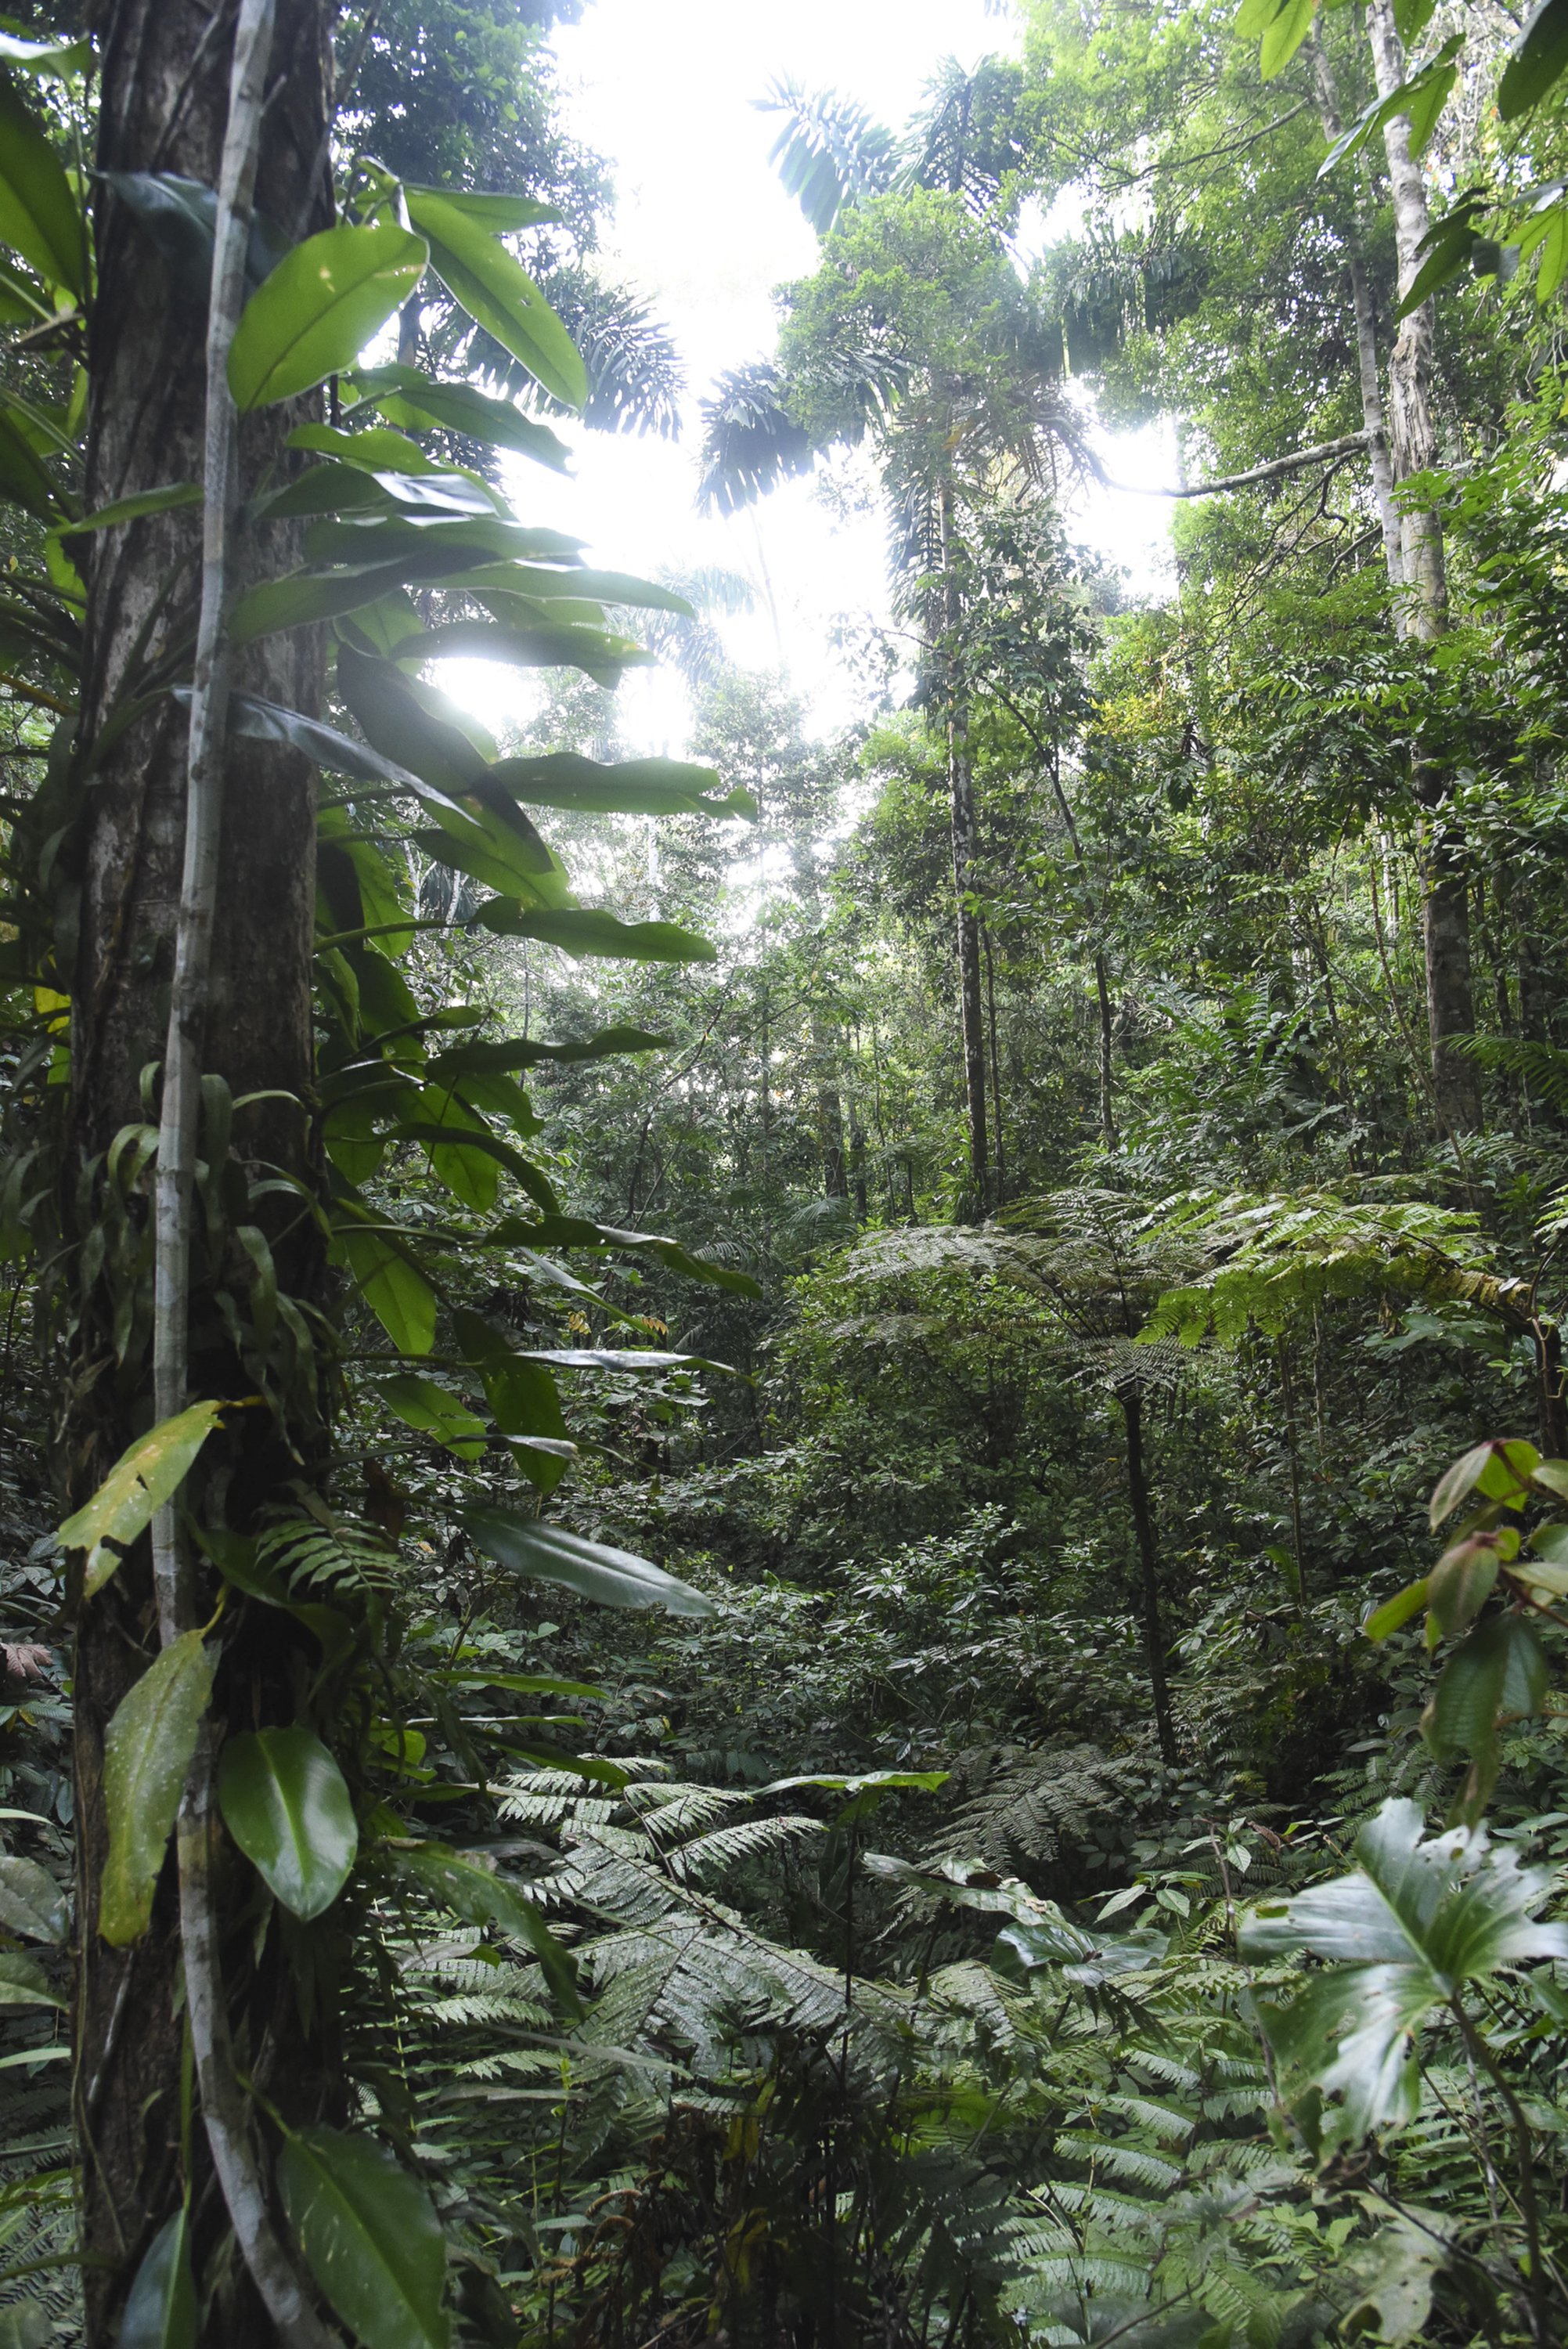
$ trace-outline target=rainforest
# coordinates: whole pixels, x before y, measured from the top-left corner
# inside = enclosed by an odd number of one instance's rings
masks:
[[[1568,2322],[1568,0],[17,0],[0,24],[0,2349],[1550,2349]]]

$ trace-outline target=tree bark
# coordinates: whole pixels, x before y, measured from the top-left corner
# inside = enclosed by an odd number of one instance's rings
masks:
[[[79,811],[63,853],[73,890],[72,1083],[61,1216],[83,1247],[63,1472],[77,1498],[94,1487],[123,1446],[150,1423],[150,1288],[144,1268],[100,1246],[110,1186],[103,1158],[119,1132],[144,1117],[140,1075],[163,1054],[183,841],[186,713],[167,696],[116,731],[140,661],[191,636],[200,574],[201,521],[185,509],[91,537],[82,714],[74,754]],[[180,1938],[173,1861],[166,1866],[148,1936],[123,1951],[98,1940],[98,1889],[108,1843],[102,1785],[103,1735],[119,1701],[155,1653],[150,1557],[144,1542],[80,1615],[75,1672],[79,1939],[73,2098],[81,2168],[87,2349],[113,2341],[129,2284],[148,2242],[181,2199]],[[312,1068],[315,790],[313,770],[296,754],[231,741],[204,1067],[240,1092],[273,1088],[294,1096],[241,1113],[232,1154],[249,1172],[268,1161],[313,1179],[305,1122]],[[147,488],[201,478],[205,408],[203,288],[172,284],[129,211],[100,182],[95,222],[100,292],[92,313],[86,498],[89,511]],[[166,170],[215,185],[225,125],[232,26],[193,0],[116,0],[102,11],[103,81],[97,162],[100,171]],[[317,2114],[331,2103],[332,2052],[305,2033],[275,1926],[258,1953],[234,1910],[238,1888],[219,1868],[220,1934],[233,2034],[243,2063],[288,2114]],[[331,64],[325,0],[280,0],[257,206],[275,222],[325,226],[330,195],[321,166]],[[290,1619],[242,1603],[230,1610],[212,1723],[284,1718],[295,1632]],[[251,1411],[212,1452],[228,1486],[228,1521],[242,1526],[264,1495],[299,1470],[263,1413]],[[324,647],[306,632],[271,637],[244,655],[236,686],[310,713],[320,707]],[[192,1391],[236,1397],[251,1391],[218,1314],[210,1278],[192,1297]],[[286,434],[317,407],[296,401],[243,422],[242,480],[270,464],[287,474]],[[247,2282],[230,2272],[211,2321],[232,2349],[270,2348],[276,2335]],[[308,1298],[323,1276],[308,1217],[269,1227],[281,1288]],[[211,2252],[224,2224],[200,2130],[191,2138],[198,2261]],[[277,525],[241,546],[235,584],[287,568],[295,556],[296,527]],[[133,1232],[147,1212],[144,1193],[125,1202]]]
[[[969,751],[967,697],[956,674],[954,636],[960,617],[959,593],[951,561],[954,521],[952,482],[944,478],[939,489],[938,508],[941,560],[944,577],[944,622],[949,639],[946,688],[952,851],[956,911],[956,952],[967,1122],[969,1168],[975,1208],[982,1215],[991,1203],[985,1079],[985,1039],[979,919],[969,905],[978,843],[972,764]]]
[[[1472,1031],[1474,1023],[1465,841],[1452,817],[1446,777],[1417,744],[1414,781],[1421,810],[1426,988],[1436,1117],[1439,1132],[1451,1138],[1480,1127],[1479,1074],[1454,1040]],[[1437,442],[1432,404],[1434,307],[1429,298],[1403,319],[1389,361],[1391,451],[1396,483],[1402,485],[1437,462]],[[1403,590],[1397,605],[1401,635],[1424,642],[1435,641],[1448,627],[1448,596],[1441,523],[1436,510],[1418,498],[1406,501],[1400,518]],[[1411,148],[1409,120],[1402,112],[1390,118],[1382,133],[1392,196],[1401,299],[1409,290],[1422,264],[1419,249],[1429,225],[1425,183]],[[1377,94],[1385,99],[1404,82],[1406,61],[1390,0],[1370,0],[1368,27]]]
[[[1166,1643],[1159,1590],[1158,1551],[1142,1444],[1142,1397],[1137,1387],[1130,1384],[1116,1392],[1124,1416],[1127,1438],[1129,1493],[1140,1558],[1141,1599],[1146,1651],[1161,1756],[1167,1764],[1173,1764],[1178,1757],[1166,1669]]]
[[[1394,479],[1377,357],[1375,301],[1362,247],[1361,224],[1357,219],[1346,241],[1346,274],[1351,294],[1360,395],[1373,489],[1383,534],[1386,565],[1391,588],[1398,594],[1404,581],[1400,521],[1394,497]],[[1320,121],[1331,145],[1341,136],[1343,126],[1332,66],[1319,27],[1312,35],[1313,61]]]

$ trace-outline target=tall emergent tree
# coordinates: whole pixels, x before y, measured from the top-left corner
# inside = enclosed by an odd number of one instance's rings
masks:
[[[213,2339],[317,2348],[333,2338],[322,2308],[364,2340],[445,2339],[446,2248],[427,2193],[354,2118],[343,2044],[357,1937],[400,1870],[448,1909],[506,1916],[573,2012],[571,1971],[535,1908],[396,1815],[404,1720],[445,1699],[397,1688],[404,1643],[379,1534],[346,1512],[330,1432],[366,1365],[378,1406],[490,1470],[491,1509],[466,1537],[512,1571],[599,1575],[591,1543],[563,1553],[536,1519],[572,1454],[550,1365],[468,1304],[459,1252],[518,1240],[500,1197],[533,1211],[530,1239],[606,1247],[611,1236],[562,1216],[545,1172],[515,1146],[539,1128],[515,1072],[544,1058],[645,1048],[627,1030],[563,1046],[474,1036],[486,1007],[420,1002],[397,964],[412,945],[407,848],[485,885],[457,917],[584,953],[707,960],[713,949],[682,930],[583,911],[521,803],[732,813],[705,768],[485,758],[420,672],[454,648],[614,680],[642,650],[610,626],[604,601],[692,616],[682,596],[580,564],[575,542],[521,523],[487,474],[430,450],[433,440],[562,465],[557,437],[507,399],[407,364],[366,368],[362,351],[427,281],[545,401],[582,409],[591,383],[567,333],[503,239],[541,217],[533,196],[435,191],[358,160],[340,199],[333,170],[331,16],[323,0],[232,0],[216,11],[131,4],[108,12],[95,106],[79,95],[92,51],[5,38],[10,64],[64,79],[67,109],[97,123],[88,213],[36,110],[5,80],[5,301],[38,380],[1,386],[2,491],[17,547],[3,599],[12,708],[58,718],[51,740],[19,738],[8,856],[17,921],[5,975],[36,1033],[11,1104],[11,1253],[37,1248],[60,1362],[75,1672],[77,1903],[72,2095],[82,2192],[87,2342],[193,2339],[198,2303]],[[452,1205],[418,1238],[379,1172],[419,1154]],[[702,1608],[669,1578],[620,1552],[610,1593]],[[488,1415],[405,1364],[431,1356],[440,1325],[445,1353]],[[482,1786],[489,1773],[458,1731],[460,1771]],[[26,1971],[6,1994],[47,1998],[45,1978]],[[359,735],[323,721],[333,697]]]

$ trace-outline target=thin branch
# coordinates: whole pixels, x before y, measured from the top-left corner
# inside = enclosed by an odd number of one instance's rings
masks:
[[[1091,471],[1102,487],[1126,493],[1180,500],[1202,497],[1246,488],[1282,478],[1316,464],[1346,458],[1367,447],[1368,435],[1361,430],[1274,460],[1244,471],[1189,485],[1150,488],[1117,481],[1108,475],[1092,451],[1085,451]]]

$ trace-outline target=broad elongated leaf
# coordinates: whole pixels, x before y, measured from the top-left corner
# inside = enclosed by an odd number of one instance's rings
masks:
[[[451,2321],[444,2307],[446,2247],[434,2209],[424,2189],[377,2141],[318,2127],[289,2135],[278,2158],[277,2178],[285,2213],[308,2264],[332,2310],[367,2349],[448,2349]]]
[[[479,1371],[496,1425],[506,1436],[528,1440],[529,1448],[517,1452],[520,1465],[538,1490],[546,1495],[559,1485],[573,1453],[555,1381],[548,1368],[515,1350],[479,1313],[459,1308],[453,1315],[454,1329],[466,1360]],[[534,1449],[541,1441],[552,1449]]]
[[[700,812],[717,817],[754,818],[758,808],[751,793],[738,785],[724,795],[721,779],[713,770],[655,757],[605,765],[578,754],[560,751],[537,758],[508,758],[490,770],[495,783],[529,803],[600,813],[617,812],[653,815]]]
[[[420,1271],[395,1244],[378,1233],[349,1227],[340,1229],[335,1239],[366,1300],[401,1352],[419,1357],[429,1352],[435,1338],[437,1293]]]
[[[409,220],[428,243],[431,266],[463,309],[531,371],[548,392],[570,408],[582,408],[589,395],[586,372],[566,330],[519,263],[471,211],[448,195],[411,188],[406,191]]]
[[[183,2207],[158,2231],[140,2263],[126,2302],[119,2336],[119,2349],[195,2349],[198,2334],[198,2304],[191,2251],[188,2210]]]
[[[18,1856],[0,1856],[0,1927],[26,1938],[57,1945],[63,1943],[68,1929],[69,1910],[67,1899],[49,1872],[37,1863]]]
[[[68,509],[48,469],[10,416],[0,413],[0,496],[49,524],[58,523]]]
[[[65,2010],[68,2003],[66,1998],[53,1988],[36,1961],[18,1952],[0,1951],[0,2006],[41,2004]]]
[[[497,935],[535,937],[573,955],[673,963],[716,961],[717,949],[707,939],[671,924],[660,922],[626,924],[605,913],[586,909],[533,909],[499,896],[480,907],[477,919]]]
[[[1552,1888],[1548,1871],[1522,1868],[1512,1848],[1493,1847],[1481,1827],[1456,1828],[1424,1841],[1421,1810],[1412,1801],[1389,1800],[1356,1839],[1358,1870],[1283,1903],[1258,1904],[1243,1924],[1243,1949],[1262,1955],[1302,1949],[1332,1963],[1336,1971],[1312,1984],[1288,2008],[1267,2014],[1270,2037],[1325,2090],[1342,2094],[1344,2127],[1352,2136],[1414,2110],[1413,2036],[1424,2019],[1469,1984],[1530,1960],[1568,1956],[1568,1926],[1541,1923],[1532,1915]]]
[[[59,159],[5,72],[0,68],[0,239],[30,264],[47,285],[62,286],[79,300],[87,293],[87,236],[84,216]]]
[[[470,385],[437,382],[411,367],[391,366],[361,373],[356,380],[362,404],[375,407],[392,422],[415,429],[442,428],[485,444],[508,448],[564,473],[569,469],[570,450],[554,432],[521,413],[511,402],[490,397]]]
[[[125,1550],[146,1530],[159,1506],[174,1496],[225,1407],[219,1402],[205,1399],[157,1426],[126,1450],[91,1499],[57,1529],[62,1547],[88,1551],[83,1594],[92,1596],[114,1573]]]
[[[130,495],[71,523],[64,534],[69,536],[117,527],[157,513],[201,504],[203,493],[199,484],[175,482]]]
[[[191,301],[204,307],[210,292],[217,202],[213,189],[194,179],[170,172],[112,171],[102,174],[104,181],[130,211],[160,253],[173,285]],[[255,210],[247,243],[244,280],[247,292],[253,292],[288,252],[287,241],[273,222]]]
[[[1498,113],[1504,122],[1515,120],[1538,104],[1568,67],[1568,0],[1538,0],[1515,44],[1510,60],[1497,87]]]
[[[325,1745],[309,1731],[298,1725],[268,1729],[231,1739],[223,1749],[218,1780],[219,1802],[229,1833],[285,1908],[305,1920],[321,1915],[337,1897],[353,1865],[359,1841],[352,1798],[340,1769]]]
[[[558,1582],[601,1604],[631,1609],[662,1606],[676,1614],[707,1618],[715,1612],[713,1603],[701,1593],[645,1559],[618,1548],[588,1540],[553,1525],[484,1506],[467,1510],[463,1521],[471,1539],[483,1553],[513,1571],[528,1577]]]
[[[431,1844],[398,1855],[399,1868],[428,1897],[474,1926],[492,1926],[507,1937],[525,1942],[537,1955],[556,1996],[567,2012],[576,2017],[582,2013],[574,1968],[567,1952],[555,1939],[536,1906],[492,1869],[443,1845]]]
[[[1494,1784],[1498,1764],[1497,1730],[1501,1722],[1525,1717],[1541,1710],[1550,1674],[1537,1633],[1522,1616],[1512,1612],[1491,1619],[1474,1630],[1447,1661],[1421,1721],[1422,1733],[1439,1759],[1469,1754],[1473,1765],[1461,1799],[1462,1816],[1477,1818]]]
[[[1428,1585],[1424,1578],[1408,1586],[1371,1614],[1362,1627],[1365,1636],[1375,1641],[1379,1641],[1399,1629],[1427,1607]]]
[[[428,254],[424,241],[389,220],[366,226],[343,223],[307,239],[281,262],[247,303],[231,346],[227,368],[231,391],[240,410],[250,411],[303,392],[352,365],[364,345],[412,293],[426,267]]]
[[[107,1732],[104,1753],[104,1791],[109,1845],[100,1884],[98,1929],[106,1940],[117,1947],[139,1939],[150,1920],[153,1894],[201,1720],[210,1699],[216,1653],[206,1647],[200,1631],[191,1630],[165,1647],[120,1702]]]
[[[1310,30],[1317,0],[1285,0],[1285,4],[1263,34],[1260,45],[1260,68],[1264,80],[1274,78],[1284,68]]]
[[[409,1373],[381,1381],[376,1391],[390,1410],[407,1425],[429,1435],[460,1459],[473,1461],[483,1455],[487,1439],[486,1423],[447,1390],[428,1379]]]

